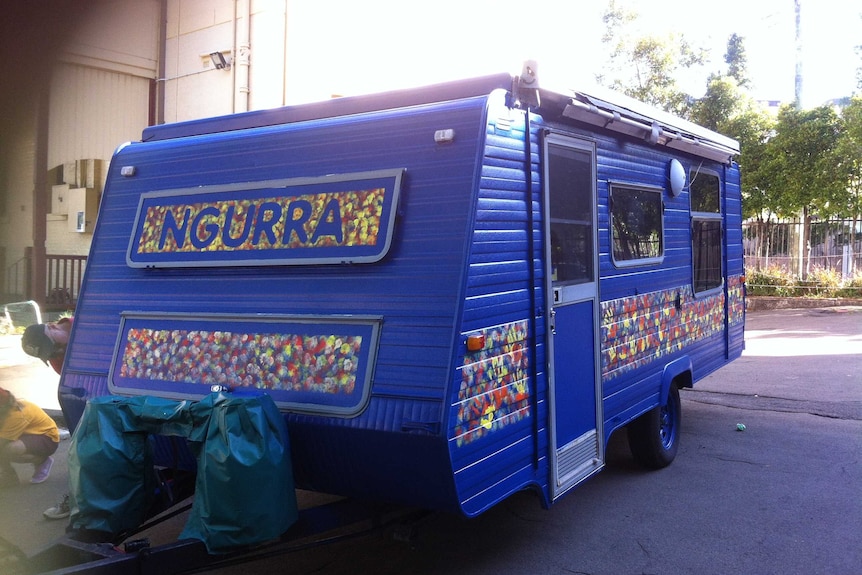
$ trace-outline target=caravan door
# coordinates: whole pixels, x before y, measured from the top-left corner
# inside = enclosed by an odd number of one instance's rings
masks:
[[[544,140],[545,223],[549,325],[548,346],[551,414],[553,494],[555,498],[599,470],[604,464],[598,330],[599,315],[596,192],[596,151],[592,142],[550,133]]]

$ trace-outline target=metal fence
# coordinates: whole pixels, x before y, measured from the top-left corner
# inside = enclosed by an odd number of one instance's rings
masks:
[[[37,293],[32,284],[32,273],[33,259],[32,250],[27,250],[25,256],[6,269],[5,286],[0,280],[0,301],[33,299],[39,302],[44,308],[52,311],[69,310],[74,309],[82,283],[88,256],[45,254],[45,295]]]
[[[46,298],[45,302],[48,307],[59,309],[73,309],[78,297],[82,283],[87,260],[87,256],[71,255],[54,255],[48,254],[46,258]]]
[[[804,228],[802,220],[782,221],[748,221],[743,224],[743,242],[746,267],[750,269],[761,270],[778,268],[789,274],[804,278],[814,269],[832,270],[847,279],[862,273],[862,220],[841,219],[811,221],[808,242],[804,236]]]

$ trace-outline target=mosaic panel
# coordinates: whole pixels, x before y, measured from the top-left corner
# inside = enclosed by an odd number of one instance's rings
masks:
[[[482,331],[486,334],[485,346],[480,352],[466,352],[460,369],[461,381],[458,396],[456,426],[454,432],[458,447],[467,444],[530,416],[530,384],[527,342],[528,321],[518,321]]]
[[[706,297],[695,298],[690,286],[653,292],[632,297],[603,302],[601,328],[602,376],[606,381],[677,351],[692,343],[720,332],[724,329],[725,294],[723,290]],[[744,305],[744,285],[739,275],[728,280],[729,319],[732,325],[743,321]]]

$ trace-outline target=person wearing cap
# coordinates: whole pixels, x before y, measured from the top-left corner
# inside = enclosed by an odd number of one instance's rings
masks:
[[[38,406],[27,401],[18,399],[8,390],[0,388],[0,486],[6,487],[20,483],[18,477],[11,463],[32,463],[35,469],[30,482],[36,484],[44,482],[49,476],[53,463],[53,455],[59,444],[59,430],[53,419]]]
[[[27,354],[40,359],[45,363],[53,368],[56,373],[61,373],[73,320],[73,318],[67,317],[54,322],[30,325],[26,329],[22,337],[22,348]],[[63,519],[70,516],[70,497],[67,491],[57,504],[45,510],[42,515],[48,519]]]
[[[26,329],[22,338],[22,348],[27,354],[38,358],[51,367],[60,375],[72,325],[72,318],[66,317],[54,322],[30,325]]]

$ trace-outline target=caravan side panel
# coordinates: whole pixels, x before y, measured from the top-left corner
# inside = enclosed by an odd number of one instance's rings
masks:
[[[742,225],[743,220],[741,191],[740,170],[738,165],[734,163],[725,170],[726,209],[725,228],[727,275],[728,329],[728,360],[739,358],[744,348],[745,296],[744,276],[745,272],[743,250]]]
[[[664,381],[664,367],[672,361],[691,361],[693,372],[683,375],[682,384],[690,385],[740,354],[743,324],[742,264],[739,246],[740,205],[738,168],[679,153],[667,153],[639,143],[613,138],[601,138],[599,149],[600,252],[602,315],[602,366],[606,435],[660,403],[668,382]],[[714,214],[722,222],[721,255],[722,278],[718,288],[695,294],[693,286],[692,210],[689,183],[676,198],[668,193],[668,163],[672,158],[681,162],[689,176],[707,170],[719,176],[722,209]],[[627,186],[642,187],[660,193],[663,206],[663,253],[659,261],[621,266],[612,256],[613,233],[611,211],[613,188]]]
[[[459,499],[465,514],[476,515],[526,485],[534,485],[542,495],[547,493],[547,436],[546,387],[544,383],[544,323],[533,313],[544,296],[540,288],[544,275],[541,234],[538,128],[533,123],[529,141],[525,141],[525,112],[507,108],[500,95],[490,104],[486,140],[470,256],[461,332],[455,356],[456,367],[450,411],[449,441]],[[484,336],[484,347],[476,352],[466,349],[466,340],[471,334]]]

